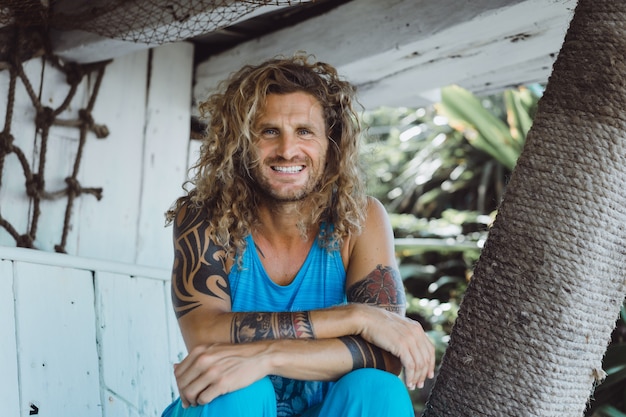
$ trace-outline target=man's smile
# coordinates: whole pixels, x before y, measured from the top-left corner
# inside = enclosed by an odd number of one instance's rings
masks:
[[[297,165],[293,166],[271,166],[272,170],[283,173],[297,173],[302,171],[305,167],[302,165]]]

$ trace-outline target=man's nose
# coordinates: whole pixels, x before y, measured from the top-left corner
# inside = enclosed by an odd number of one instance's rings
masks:
[[[293,158],[297,153],[298,139],[296,135],[288,133],[282,133],[279,139],[277,150],[277,154],[287,160]]]

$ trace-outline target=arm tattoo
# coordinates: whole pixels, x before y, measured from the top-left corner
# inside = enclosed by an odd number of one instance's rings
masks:
[[[377,347],[367,342],[360,337],[356,336],[344,336],[339,338],[347,347],[351,354],[353,363],[353,367],[352,370],[363,368],[374,368],[384,370],[386,370],[384,359],[381,350]]]
[[[406,307],[406,297],[404,292],[404,288],[399,271],[395,268],[388,266],[379,265],[369,273],[364,279],[352,285],[347,292],[347,300],[350,302],[358,302],[382,307],[389,311],[403,314]]]
[[[196,294],[199,293],[224,300],[230,300],[230,291],[225,264],[226,254],[223,248],[211,242],[206,233],[208,225],[204,220],[205,212],[201,210],[188,210],[174,226],[175,239],[174,244],[175,251],[172,278],[172,301],[177,319],[202,305]]]
[[[384,266],[380,264],[363,279],[350,286],[347,291],[347,302],[355,302],[378,306],[392,312],[403,315],[406,307],[406,298],[402,281],[398,270],[390,266]],[[380,348],[367,342],[359,336],[345,336],[339,338],[348,348],[353,358],[353,369],[366,368],[374,368],[386,370],[383,354]]]
[[[238,313],[234,314],[231,326],[231,339],[232,343],[242,343],[260,340],[295,339],[315,339],[312,323],[308,312],[296,312],[292,313],[286,312],[284,313]]]

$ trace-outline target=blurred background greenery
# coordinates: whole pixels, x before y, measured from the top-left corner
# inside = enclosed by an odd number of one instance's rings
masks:
[[[364,113],[363,119],[367,128],[361,160],[367,169],[369,193],[381,200],[389,212],[396,239],[396,249],[401,273],[406,287],[408,303],[407,315],[419,321],[428,332],[436,347],[438,364],[444,354],[460,303],[506,187],[507,182],[522,148],[543,91],[543,85],[529,85],[486,97],[476,97],[461,87],[451,86],[442,89],[440,102],[433,106],[421,108],[382,108]],[[603,364],[607,379],[597,386],[588,407],[587,417],[626,417],[626,312],[623,307]],[[417,416],[421,411],[430,387],[411,392]]]

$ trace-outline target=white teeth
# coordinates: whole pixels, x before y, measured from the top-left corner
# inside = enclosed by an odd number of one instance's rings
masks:
[[[273,166],[272,169],[279,172],[290,173],[295,173],[299,172],[303,170],[303,166]]]

